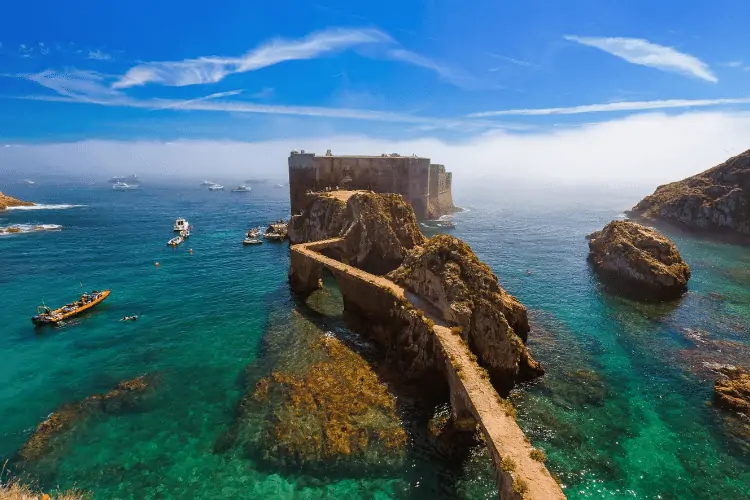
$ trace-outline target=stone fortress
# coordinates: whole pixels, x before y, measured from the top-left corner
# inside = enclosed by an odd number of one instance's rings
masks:
[[[379,156],[345,155],[333,155],[329,149],[323,157],[303,150],[299,152],[293,150],[288,158],[291,214],[299,214],[309,203],[311,193],[329,189],[364,190],[371,190],[377,193],[390,193],[401,194],[412,207],[419,220],[436,219],[457,210],[452,201],[452,174],[446,171],[444,165],[431,163],[429,158],[415,156],[402,156],[398,154],[383,154]]]

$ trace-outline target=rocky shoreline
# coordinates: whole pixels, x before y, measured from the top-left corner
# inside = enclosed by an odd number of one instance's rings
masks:
[[[683,228],[708,234],[732,234],[750,238],[750,150],[743,153],[692,177],[657,187],[654,193],[644,198],[627,213],[630,217],[653,221],[660,221]]]
[[[16,198],[11,197],[0,192],[0,210],[6,209],[10,207],[19,206],[33,206],[36,204],[34,203],[20,200]]]

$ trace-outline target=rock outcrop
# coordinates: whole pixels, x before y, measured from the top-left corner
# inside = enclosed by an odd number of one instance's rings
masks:
[[[3,210],[9,207],[18,206],[33,206],[34,203],[20,200],[6,195],[0,192],[0,210]]]
[[[488,370],[493,384],[501,393],[506,394],[517,381],[529,379],[544,374],[541,366],[535,362],[524,344],[529,330],[526,310],[517,299],[503,289],[489,267],[478,259],[469,246],[451,235],[437,235],[410,252],[400,267],[386,276],[393,281],[413,293],[443,320],[454,327],[455,333],[459,334],[477,357],[480,364]]]
[[[677,182],[659,186],[653,194],[646,197],[631,210],[630,215],[652,220],[658,220],[692,229],[732,232],[750,237],[750,149],[704,172]]]
[[[257,456],[275,468],[282,467],[331,473],[332,469],[356,471],[365,463],[371,468],[401,468],[408,436],[396,411],[396,401],[367,360],[341,339],[320,332],[319,338],[294,349],[306,360],[301,367],[297,358],[293,364],[283,362],[270,375],[257,380],[239,403],[237,424],[230,434],[232,445],[240,444],[250,456]]]
[[[590,253],[588,258],[597,274],[601,277],[607,287],[615,292],[638,300],[653,301],[673,300],[681,296],[687,289],[687,283],[691,274],[690,268],[684,261],[674,243],[656,230],[632,221],[612,221],[601,230],[588,235]]]
[[[349,264],[374,274],[384,274],[396,268],[404,259],[408,250],[425,242],[425,238],[420,230],[412,208],[401,195],[391,194],[378,194],[367,191],[322,193],[310,203],[303,214],[293,216],[289,225],[289,236],[292,244],[323,240],[336,237],[344,237],[341,259]]]
[[[41,458],[46,454],[49,447],[50,440],[69,429],[81,420],[97,413],[115,414],[128,409],[136,407],[139,403],[142,393],[151,385],[149,380],[145,375],[121,382],[112,390],[105,394],[95,394],[75,403],[62,405],[40,423],[25,445],[20,450],[18,454],[21,460],[35,460]]]
[[[714,393],[714,404],[721,408],[739,413],[750,417],[750,372],[741,368],[732,366],[726,366],[717,370],[724,376],[715,382]]]

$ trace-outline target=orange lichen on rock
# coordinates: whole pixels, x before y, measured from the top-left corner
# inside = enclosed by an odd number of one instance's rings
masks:
[[[328,359],[313,364],[300,375],[278,372],[272,373],[267,391],[281,395],[280,405],[274,410],[271,434],[273,451],[298,460],[302,463],[365,455],[369,447],[377,446],[388,452],[398,452],[404,448],[407,438],[396,413],[394,399],[366,361],[335,337],[324,337],[312,348],[325,350]]]
[[[724,409],[737,412],[750,417],[750,372],[738,367],[729,366],[723,367],[718,371],[724,376],[716,381],[714,389],[714,404]]]

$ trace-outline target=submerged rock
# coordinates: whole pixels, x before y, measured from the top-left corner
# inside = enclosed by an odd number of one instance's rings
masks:
[[[139,404],[141,395],[150,386],[150,382],[145,375],[121,382],[112,390],[104,394],[95,394],[75,403],[62,405],[39,424],[27,442],[20,450],[18,454],[20,459],[28,461],[40,459],[45,456],[49,449],[49,444],[51,439],[69,429],[76,423],[98,412],[102,413],[115,414],[127,409],[135,408]]]
[[[721,408],[739,413],[750,417],[750,372],[742,368],[731,366],[724,366],[717,369],[717,371],[724,376],[715,382],[714,393],[714,404]]]
[[[588,258],[596,272],[612,290],[635,299],[659,301],[677,299],[687,290],[687,283],[691,273],[689,266],[685,263],[674,243],[659,232],[632,221],[612,221],[601,230],[588,235],[590,253]]]
[[[276,466],[319,468],[356,466],[366,463],[372,466],[399,466],[408,439],[397,413],[394,398],[366,360],[340,340],[332,336],[323,336],[310,347],[314,359],[322,355],[323,359],[313,363],[303,370],[272,372],[270,376],[260,379],[242,400],[239,412],[240,425],[245,428],[237,433],[243,439],[248,450],[261,449],[264,460]],[[264,418],[258,430],[258,417]]]
[[[544,373],[540,365],[534,360],[524,344],[529,331],[526,309],[518,300],[503,289],[489,267],[478,259],[469,246],[454,237],[446,235],[437,235],[422,246],[411,251],[400,267],[386,276],[415,294],[433,308],[438,316],[454,328],[477,356],[479,363],[488,370],[494,385],[503,393],[507,393],[513,386],[515,382],[532,378]]]
[[[677,182],[659,186],[656,191],[639,202],[631,211],[632,215],[652,220],[659,220],[686,227],[690,229],[718,230],[750,235],[750,149],[704,172]]]
[[[0,210],[3,210],[9,207],[18,206],[32,206],[36,204],[20,200],[6,195],[0,192]]]
[[[342,192],[321,193],[310,203],[304,213],[292,217],[289,226],[289,236],[292,244],[321,240],[338,237],[344,238],[341,259],[349,264],[374,274],[384,274],[398,266],[404,258],[408,250],[425,242],[425,238],[420,230],[412,208],[401,195],[391,194],[379,194],[368,191]]]

